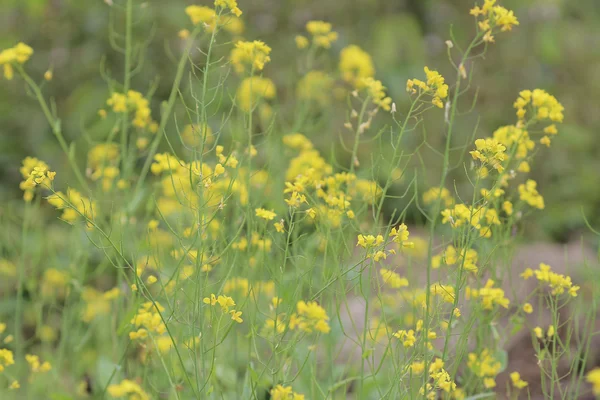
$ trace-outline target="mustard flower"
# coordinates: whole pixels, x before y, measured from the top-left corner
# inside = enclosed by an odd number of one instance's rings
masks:
[[[454,201],[451,195],[449,189],[445,188],[440,189],[439,187],[433,187],[424,192],[422,197],[425,205],[429,205],[434,203],[439,197],[443,203],[448,208]]]
[[[513,105],[517,110],[517,116],[522,125],[524,124],[524,120],[529,108],[532,112],[532,118],[541,122],[548,120],[552,122],[563,122],[564,116],[563,112],[564,108],[560,102],[553,96],[541,89],[535,89],[533,90],[524,90],[519,93],[519,96]],[[557,130],[555,126],[549,129],[549,133]]]
[[[374,77],[375,69],[370,55],[364,51],[359,47],[355,45],[351,45],[341,50],[340,57],[339,68],[342,75],[342,79],[357,88],[361,88],[361,84],[363,84],[362,78]]]
[[[383,242],[384,244],[384,239],[382,235],[372,236],[374,235],[364,235],[360,234],[358,235],[357,246],[359,246],[365,248],[370,248],[381,245]]]
[[[468,286],[467,285],[466,292],[466,299],[468,300],[472,298],[474,299],[478,299],[482,302],[483,309],[488,310],[492,310],[495,305],[498,305],[504,308],[508,308],[509,303],[509,299],[505,297],[504,289],[494,287],[495,282],[489,278],[484,287],[480,289],[474,289]]]
[[[388,285],[393,288],[398,288],[407,287],[409,284],[407,279],[402,277],[394,271],[383,268],[381,268],[379,272],[385,285]]]
[[[290,316],[289,327],[293,330],[298,329],[305,332],[310,333],[314,330],[325,334],[329,333],[331,328],[328,323],[329,319],[325,310],[325,309],[315,302],[311,301],[307,302],[299,301],[296,306],[297,312]]]
[[[216,8],[220,7],[228,9],[232,12],[231,13],[238,17],[242,16],[242,12],[239,8],[236,0],[215,0],[214,4]]]
[[[272,400],[304,400],[305,396],[294,392],[293,391],[292,387],[288,386],[283,386],[279,384],[272,388],[269,393]]]
[[[390,97],[386,97],[385,91],[386,89],[379,80],[376,80],[371,77],[366,77],[368,78],[363,78],[359,86],[366,89],[371,100],[377,107],[381,108],[386,111],[389,111],[392,100]]]
[[[276,94],[276,88],[273,82],[269,78],[255,77],[250,77],[243,80],[237,90],[236,95],[236,101],[238,105],[243,112],[248,112],[252,110],[260,99],[273,99]]]
[[[600,396],[600,368],[594,368],[587,373],[586,377],[586,381],[591,384],[593,388],[593,392],[596,396]]]
[[[431,96],[431,103],[438,108],[443,108],[443,99],[447,98],[448,94],[448,87],[443,76],[438,71],[431,70],[427,67],[423,67],[427,78],[426,82],[416,79],[409,79],[406,85],[406,89],[410,94],[425,93]]]
[[[487,138],[485,139],[477,139],[475,142],[476,150],[470,152],[470,153],[474,160],[481,161],[485,165],[489,165],[499,172],[504,172],[504,167],[502,164],[506,157],[505,150],[506,152],[506,147],[493,138]]]
[[[262,41],[255,40],[255,42],[239,41],[235,44],[235,48],[231,51],[230,58],[232,64],[235,70],[239,75],[247,71],[259,72],[263,70],[264,66],[271,60],[269,56],[271,48]]]
[[[307,32],[311,34],[313,38],[313,42],[316,46],[326,48],[330,48],[332,42],[335,42],[338,38],[337,32],[332,31],[332,24],[322,21],[309,21],[306,25]]]
[[[416,341],[415,333],[412,329],[410,330],[400,330],[394,333],[393,336],[399,339],[402,343],[405,348],[412,347],[415,345]]]
[[[537,184],[534,180],[528,179],[525,184],[519,184],[518,188],[520,199],[525,202],[529,205],[535,208],[540,209],[544,209],[545,205],[544,203],[544,199],[537,190]]]
[[[13,352],[11,350],[5,349],[0,349],[0,372],[4,371],[6,366],[7,367],[12,365],[15,363],[14,360]]]
[[[108,386],[107,391],[110,396],[114,398],[119,398],[127,396],[131,400],[150,400],[150,396],[143,390],[139,384],[131,380],[125,379],[118,384],[112,384]]]
[[[481,7],[476,6],[470,10],[470,14],[477,18],[482,17],[478,22],[479,29],[484,32],[483,41],[493,43],[494,39],[493,33],[499,31],[495,28],[500,28],[500,31],[511,31],[513,26],[519,25],[519,22],[513,11],[500,6],[496,5],[496,0],[485,0],[483,5]]]
[[[272,209],[271,211],[261,208],[257,208],[255,211],[256,215],[257,216],[266,220],[273,220],[276,216]]]
[[[47,372],[51,370],[51,364],[47,361],[46,361],[42,363],[37,355],[26,354],[25,358],[30,367],[32,373],[43,373]]]
[[[29,46],[21,42],[20,42],[12,48],[5,49],[0,52],[0,66],[2,66],[4,71],[4,76],[7,80],[11,80],[14,76],[13,63],[23,64],[28,61],[33,53],[33,49]]]
[[[214,9],[204,6],[191,5],[185,8],[185,12],[191,20],[191,22],[195,25],[202,23],[208,25],[210,25],[214,23],[216,17],[216,13]]]

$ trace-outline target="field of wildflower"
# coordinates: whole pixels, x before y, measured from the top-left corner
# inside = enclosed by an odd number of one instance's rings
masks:
[[[42,119],[52,146],[39,144],[20,163],[14,197],[0,203],[0,399],[70,400],[81,399],[177,400],[196,399],[569,399],[600,398],[600,275],[597,248],[599,232],[583,204],[579,216],[587,232],[565,248],[523,246],[548,207],[561,210],[560,200],[552,205],[535,176],[554,161],[549,152],[560,140],[570,114],[558,94],[534,84],[515,91],[510,102],[497,105],[495,121],[481,121],[491,101],[479,93],[480,76],[500,43],[526,24],[518,13],[497,0],[483,0],[458,10],[471,22],[457,34],[450,13],[444,19],[443,65],[423,64],[407,79],[384,84],[369,49],[347,41],[327,19],[306,19],[295,33],[276,38],[287,47],[280,53],[259,35],[249,35],[245,12],[243,1],[225,0],[180,6],[174,15],[179,22],[162,48],[150,47],[153,25],[139,23],[147,8],[162,6],[133,0],[105,1],[104,10],[109,16],[108,38],[113,51],[96,60],[104,88],[92,116],[65,124],[53,84],[57,78],[51,62],[22,40],[0,49],[1,90],[24,93],[9,109],[26,122]],[[142,70],[167,63],[169,74],[153,80],[139,78]],[[517,73],[522,66],[506,63],[500,80]],[[21,115],[22,101],[36,109]]]

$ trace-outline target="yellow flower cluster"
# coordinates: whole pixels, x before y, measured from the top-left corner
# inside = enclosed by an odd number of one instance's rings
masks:
[[[410,79],[407,81],[406,88],[407,92],[411,94],[427,94],[431,96],[431,103],[438,108],[443,108],[444,106],[442,100],[448,97],[448,87],[443,76],[438,71],[431,70],[427,67],[423,67],[427,78],[426,82],[418,79]]]
[[[490,166],[499,172],[503,172],[504,170],[502,163],[506,158],[506,147],[493,138],[487,138],[485,139],[477,139],[475,142],[476,150],[471,151],[470,153],[474,160],[481,161],[483,167],[484,166],[488,165]]]
[[[166,327],[163,321],[160,313],[164,312],[164,308],[157,302],[144,302],[130,322],[137,330],[129,333],[130,340],[144,339],[148,336],[150,332],[157,335],[161,335],[166,332]]]
[[[517,146],[514,157],[519,160],[524,159],[529,155],[527,154],[535,148],[535,143],[530,137],[527,131],[514,125],[509,125],[498,128],[493,134],[493,139],[504,146],[508,149],[512,149],[513,146]],[[525,173],[529,171],[521,171]]]
[[[111,397],[116,398],[126,397],[130,400],[150,400],[150,396],[143,390],[139,384],[131,380],[125,379],[118,384],[112,384],[108,386],[107,391]]]
[[[293,392],[292,386],[284,386],[279,384],[272,388],[269,393],[272,400],[304,400],[306,396]]]
[[[505,293],[503,289],[494,287],[495,282],[491,279],[488,279],[484,287],[480,289],[475,289],[467,286],[465,294],[467,300],[472,299],[478,299],[482,304],[483,309],[488,310],[492,310],[496,304],[504,308],[508,308],[509,303],[509,299],[505,297]]]
[[[264,67],[271,59],[269,55],[271,51],[271,48],[263,42],[258,40],[250,42],[246,41],[239,41],[235,44],[235,48],[231,52],[230,59],[235,71],[239,74],[242,74],[248,71],[252,73],[263,71]]]
[[[427,399],[432,400],[438,398],[436,391],[441,390],[446,393],[451,394],[456,399],[460,398],[461,392],[457,388],[456,384],[451,378],[449,374],[444,368],[444,361],[437,357],[430,365],[429,370],[429,376],[432,381],[432,383],[427,382],[425,386],[420,388],[419,393]]]
[[[516,371],[515,371],[510,374],[510,378],[512,383],[514,387],[518,389],[522,389],[528,386],[528,382],[525,381],[521,379],[520,373]]]
[[[4,349],[0,349],[0,372],[4,371],[6,367],[13,365],[14,365],[14,356],[12,351],[8,349],[2,348]]]
[[[338,33],[332,30],[332,26],[330,23],[322,21],[309,21],[306,25],[306,29],[308,33],[312,36],[313,42],[317,47],[327,48],[331,48],[331,43],[337,41],[338,37]]]
[[[244,30],[244,24],[242,20],[236,16],[230,14],[221,16],[217,18],[217,14],[214,9],[204,6],[191,5],[191,6],[186,7],[185,12],[188,16],[194,25],[198,25],[202,23],[207,32],[213,32],[218,23],[218,26],[235,35],[241,34]],[[184,30],[183,38],[189,37],[189,31]]]
[[[589,371],[586,376],[586,381],[590,383],[591,384],[593,388],[593,392],[596,396],[600,396],[600,368],[597,367]]]
[[[533,118],[539,121],[549,120],[553,122],[563,122],[564,116],[563,112],[564,108],[560,102],[553,96],[541,89],[534,89],[533,91],[529,90],[524,90],[519,93],[519,98],[515,101],[514,106],[517,110],[517,115],[519,121],[523,121],[527,113],[526,107],[531,106],[533,110]],[[550,128],[551,134],[554,134],[555,129],[555,128]]]
[[[81,319],[85,322],[90,322],[99,315],[106,315],[110,313],[112,308],[111,301],[117,298],[121,293],[118,288],[111,289],[103,293],[91,287],[84,287],[82,294],[82,299],[85,303],[85,308]]]
[[[276,94],[276,88],[272,80],[266,78],[253,76],[244,79],[238,88],[236,94],[236,103],[243,112],[248,112],[254,109],[254,108],[261,99],[273,99]],[[267,104],[261,104],[261,109],[258,111],[263,115],[268,116],[270,109]]]
[[[47,197],[48,202],[58,210],[64,210],[60,218],[65,221],[71,223],[75,222],[81,215],[93,222],[96,208],[96,203],[87,197],[84,196],[76,190],[68,187],[66,196],[63,192],[59,191]]]
[[[400,340],[405,348],[412,347],[414,346],[416,342],[416,338],[414,330],[410,329],[411,330],[399,330],[393,334],[393,336]]]
[[[181,133],[181,137],[184,143],[188,146],[195,148],[200,147],[204,144],[211,144],[214,142],[214,138],[212,130],[208,125],[204,124],[201,126],[198,124],[187,124]]]
[[[366,77],[368,78],[363,78],[359,86],[365,88],[371,101],[378,107],[386,111],[390,111],[392,100],[390,97],[386,97],[385,88],[380,81],[375,79],[371,77]]]
[[[461,249],[460,252],[453,246],[449,245],[443,253],[432,257],[432,268],[436,269],[441,266],[442,262],[446,265],[459,265],[465,270],[477,274],[478,268],[476,264],[478,260],[478,253],[473,249]]]
[[[478,21],[478,26],[481,31],[484,32],[483,41],[493,43],[494,39],[493,33],[495,33],[494,29],[499,27],[502,32],[512,30],[513,26],[519,25],[519,22],[513,12],[501,6],[496,6],[496,0],[484,0],[483,7],[476,6],[470,10],[470,14],[478,18],[481,16],[482,20]]]
[[[234,309],[230,310],[229,308],[235,306],[236,304],[234,300],[231,297],[223,295],[216,296],[215,294],[211,294],[210,297],[203,298],[203,303],[214,307],[217,303],[221,308],[222,313],[229,313],[232,320],[238,323],[242,323],[243,319],[241,318],[242,312]]]
[[[480,235],[487,238],[491,237],[492,233],[491,228],[492,226],[501,224],[496,209],[483,207],[477,208],[463,204],[457,204],[452,208],[446,209],[441,212],[443,224],[449,223],[454,228],[460,228],[460,227],[468,224],[479,231]]]
[[[235,16],[239,17],[242,15],[242,11],[239,8],[236,0],[215,0],[214,4],[216,8],[220,8],[229,9]]]
[[[297,312],[290,315],[289,328],[293,330],[298,329],[305,332],[310,333],[315,330],[319,332],[327,334],[331,329],[328,323],[329,319],[325,310],[325,309],[315,302],[311,301],[307,302],[303,301],[299,301],[296,306]]]
[[[276,217],[276,213],[271,210],[270,211],[262,208],[256,208],[255,211],[256,216],[262,218],[266,220],[272,220]]]
[[[354,45],[350,45],[341,50],[340,57],[339,67],[343,80],[349,83],[356,88],[361,88],[361,84],[363,84],[363,78],[373,77],[375,74],[375,69],[370,55],[358,46]]]
[[[32,373],[45,373],[51,370],[51,364],[47,361],[41,362],[38,355],[27,354],[25,357],[26,360],[29,365],[30,369]]]
[[[28,61],[33,53],[33,49],[29,46],[21,42],[11,48],[5,49],[0,52],[0,65],[3,66],[4,77],[8,80],[12,79],[14,75],[13,65],[16,63],[23,64]]]
[[[151,132],[155,133],[158,129],[158,124],[151,119],[151,111],[149,105],[149,101],[139,92],[130,89],[126,94],[116,92],[112,93],[111,97],[107,100],[106,104],[112,108],[113,112],[118,113],[127,113],[134,112],[133,123],[134,126],[141,129],[148,127]]]
[[[566,292],[572,297],[576,297],[580,286],[576,285],[573,285],[571,277],[553,272],[551,266],[540,262],[538,270],[532,270],[531,268],[527,268],[521,275],[524,279],[528,279],[533,276],[541,283],[546,283],[552,289],[551,293],[554,295],[560,295]]]
[[[391,270],[386,269],[382,267],[379,272],[382,278],[384,285],[388,285],[394,289],[406,287],[410,284],[406,278],[402,277],[397,273]]]
[[[468,361],[467,366],[476,376],[483,380],[484,386],[488,389],[494,388],[496,385],[495,378],[501,371],[502,364],[497,360],[494,357],[488,349],[483,349],[479,354],[471,353],[468,356]]]
[[[52,180],[54,179],[56,173],[49,170],[48,166],[45,162],[33,157],[27,157],[22,161],[22,165],[20,168],[20,172],[24,180],[20,184],[20,189],[24,191],[24,200],[29,202],[33,199],[35,186],[41,185],[49,188]]]
[[[389,235],[393,242],[399,244],[400,247],[414,248],[414,242],[408,241],[410,234],[406,225],[403,223],[397,227],[399,228],[393,227],[392,228]]]
[[[536,181],[529,179],[523,184],[519,184],[518,188],[520,199],[525,202],[532,207],[539,209],[544,209],[545,206],[544,199],[537,190],[537,185]]]
[[[46,298],[63,298],[67,294],[68,288],[68,284],[70,279],[70,275],[66,271],[62,271],[55,268],[49,268],[44,271],[40,287],[41,295]]]
[[[445,206],[448,207],[454,203],[454,200],[450,192],[447,188],[442,188],[440,192],[440,187],[432,187],[423,193],[423,201],[425,205],[429,205],[435,203],[439,198]]]
[[[384,243],[384,239],[382,235],[376,235],[378,236],[370,235],[364,235],[360,234],[358,235],[357,246],[359,246],[365,248],[370,248],[374,247],[379,246]]]

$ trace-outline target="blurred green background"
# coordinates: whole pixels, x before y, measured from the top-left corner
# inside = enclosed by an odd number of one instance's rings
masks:
[[[483,59],[477,61],[474,83],[479,90],[477,112],[473,117],[460,119],[458,127],[457,144],[468,140],[477,117],[481,118],[477,136],[490,135],[497,127],[514,122],[513,101],[521,89],[540,87],[556,96],[565,106],[565,121],[552,147],[537,157],[532,174],[546,200],[546,211],[537,214],[532,236],[564,241],[585,229],[581,210],[595,226],[600,225],[600,144],[596,138],[600,128],[600,7],[597,0],[504,0],[501,4],[514,10],[522,24],[509,34],[501,34]],[[336,56],[342,47],[352,43],[359,45],[374,57],[378,77],[389,89],[390,96],[401,106],[406,102],[405,79],[421,75],[424,64],[441,71],[451,81],[445,43],[452,27],[456,40],[463,44],[473,35],[474,23],[468,12],[474,2],[465,0],[334,0],[238,0],[246,26],[245,39],[262,39],[273,48],[272,61],[265,72],[282,88],[290,87],[290,59],[296,51],[293,36],[303,32],[306,20],[319,19],[331,22],[340,35],[331,52]],[[122,74],[123,57],[111,48],[109,38],[110,26],[122,27],[122,14],[118,12],[119,0],[90,0],[2,0],[0,7],[0,49],[22,41],[32,46],[36,52],[26,68],[39,82],[47,69],[53,69],[54,77],[43,90],[55,100],[68,141],[74,141],[79,148],[86,148],[86,134],[101,135],[102,125],[97,123],[97,111],[104,106],[109,90],[99,71],[103,68],[118,80]],[[57,170],[67,170],[66,160],[35,101],[26,91],[21,80],[16,78],[12,81],[0,80],[0,204],[20,201],[18,167],[26,155],[41,157]],[[181,0],[159,1],[137,2],[134,33],[137,41],[148,40],[143,67],[133,79],[133,88],[144,92],[156,81],[157,89],[152,102],[155,116],[161,101],[167,97],[174,72],[173,49],[180,44],[176,32],[191,25],[183,11],[188,4],[211,5],[208,1],[194,3]],[[439,160],[431,159],[431,168],[438,168]],[[458,171],[454,177],[458,180],[465,171]]]

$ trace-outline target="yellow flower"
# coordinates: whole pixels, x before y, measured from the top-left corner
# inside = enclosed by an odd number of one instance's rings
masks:
[[[236,95],[236,101],[242,111],[247,112],[252,110],[260,99],[271,99],[275,97],[276,91],[274,83],[269,78],[255,77],[250,77],[243,80],[237,90]]]
[[[201,23],[211,26],[215,21],[216,13],[214,9],[208,7],[202,6],[191,5],[185,8],[185,12],[191,20],[195,26]]]
[[[410,329],[412,330],[405,331],[407,330],[400,330],[394,333],[393,336],[399,339],[402,343],[405,348],[412,347],[416,343],[416,339],[414,330]]]
[[[382,235],[377,235],[376,237],[372,235],[366,235],[359,234],[358,237],[357,246],[360,246],[364,248],[368,248],[381,245],[384,241],[384,239]]]
[[[228,8],[235,16],[239,17],[242,15],[242,11],[238,8],[238,5],[236,0],[215,0],[214,4],[216,8],[217,7]]]
[[[307,47],[309,43],[308,39],[304,36],[300,35],[297,35],[295,38],[295,42],[298,49],[303,49]]]
[[[484,287],[480,289],[474,289],[468,286],[467,285],[466,292],[466,299],[468,300],[472,298],[480,300],[484,310],[492,310],[495,304],[508,309],[509,299],[504,296],[505,294],[503,289],[494,287],[494,281],[489,278]]]
[[[388,285],[393,288],[407,287],[409,283],[407,279],[402,277],[395,272],[384,268],[381,268],[379,272],[382,277],[384,284]]]
[[[119,398],[123,397],[128,396],[130,400],[150,400],[150,396],[142,389],[140,385],[131,380],[125,379],[118,384],[112,384],[108,386],[107,391],[110,396],[114,398]]]
[[[297,313],[291,314],[290,318],[289,327],[293,330],[298,329],[308,333],[310,333],[314,330],[325,334],[330,332],[330,327],[328,323],[329,318],[325,310],[320,305],[313,301],[306,302],[300,301],[296,304]]]
[[[386,97],[385,90],[386,88],[382,85],[381,81],[373,79],[371,76],[366,78],[362,78],[359,86],[366,89],[371,100],[374,104],[386,111],[389,111],[392,100],[390,97]]]
[[[476,150],[470,152],[474,160],[478,160],[485,164],[489,165],[501,173],[504,169],[502,163],[506,157],[505,153],[506,147],[493,138],[487,138],[485,139],[477,139],[475,142]]]
[[[340,57],[339,68],[344,80],[357,88],[361,88],[362,78],[374,77],[375,69],[370,55],[364,51],[359,47],[355,45],[351,45],[341,50]]]
[[[254,72],[258,72],[262,71],[266,63],[270,62],[270,56],[271,48],[262,41],[255,40],[254,42],[239,41],[235,44],[235,48],[231,52],[230,59],[235,70],[238,74],[242,74],[248,69]]]
[[[528,314],[531,314],[533,312],[533,308],[531,304],[529,303],[525,303],[523,306],[523,311]]]
[[[335,42],[338,38],[337,32],[331,31],[332,27],[331,24],[323,21],[309,21],[306,25],[306,29],[313,37],[313,41],[317,47],[330,48],[332,42]]]
[[[47,372],[51,370],[51,366],[49,362],[47,361],[41,363],[38,356],[36,355],[27,354],[25,357],[27,362],[29,365],[32,373],[43,373]]]
[[[0,349],[0,372],[4,371],[6,367],[10,366],[14,364],[14,358],[13,353],[11,350],[5,349]]]
[[[272,209],[271,211],[261,208],[257,208],[255,211],[256,215],[257,216],[266,220],[273,220],[276,216]]]
[[[304,400],[304,395],[293,392],[292,387],[287,386],[283,386],[279,384],[270,390],[269,394],[272,400]]]
[[[20,385],[18,381],[17,380],[13,380],[9,387],[10,390],[15,390],[20,388]]]
[[[11,80],[14,76],[13,63],[24,64],[30,58],[33,53],[33,49],[29,46],[21,42],[13,47],[0,51],[0,66],[3,66],[4,71],[4,75],[7,80]]]
[[[526,107],[530,105],[533,110],[533,118],[541,122],[547,120],[554,122],[563,122],[564,115],[563,114],[564,108],[560,102],[553,96],[541,89],[534,89],[533,91],[529,90],[524,90],[519,93],[519,98],[515,101],[513,105],[517,110],[517,115],[520,121],[524,121],[527,111]],[[555,127],[550,129],[547,133],[552,134],[556,129]]]
[[[593,389],[593,393],[597,396],[600,395],[600,368],[594,368],[587,373],[586,377],[586,381],[592,384]]]
[[[424,71],[426,75],[427,81],[425,82],[418,79],[409,79],[406,85],[406,89],[410,94],[425,93],[431,96],[431,103],[438,108],[443,108],[444,106],[442,100],[448,96],[448,87],[443,76],[436,71],[431,70],[427,67],[424,67]]]
[[[241,319],[242,312],[240,311],[233,310],[229,311],[232,320],[238,323],[242,323],[243,321],[242,317]]]

